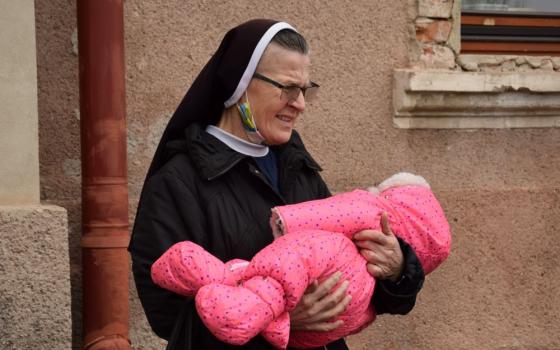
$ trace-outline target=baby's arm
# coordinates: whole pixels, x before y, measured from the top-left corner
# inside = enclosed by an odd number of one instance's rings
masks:
[[[399,173],[382,182],[377,188],[370,189],[370,192],[360,190],[339,194],[325,199],[274,208],[271,223],[276,235],[293,233],[303,229],[318,229],[341,233],[350,238],[357,232],[367,229],[380,230],[380,219],[383,212],[387,213],[390,227],[397,236],[410,244],[416,253],[426,274],[430,272],[449,256],[451,238],[448,224],[442,209],[426,181],[422,177],[406,173]]]
[[[386,202],[382,201],[376,196],[364,190],[353,190],[355,191],[340,194],[324,199],[310,201],[297,204],[276,207],[272,209],[271,223],[275,237],[303,230],[315,229],[340,233],[351,239],[356,232],[367,229],[380,229],[380,216],[383,211],[387,211],[391,209]]]

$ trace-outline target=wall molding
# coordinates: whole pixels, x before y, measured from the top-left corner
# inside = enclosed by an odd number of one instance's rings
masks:
[[[560,127],[560,73],[550,72],[517,72],[505,73],[469,72],[445,70],[410,69],[396,69],[393,75],[393,85],[394,125],[399,128],[434,128],[438,129],[461,128],[525,128]]]

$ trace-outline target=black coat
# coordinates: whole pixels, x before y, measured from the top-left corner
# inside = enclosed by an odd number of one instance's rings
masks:
[[[278,157],[279,183],[282,193],[278,193],[260,172],[254,160],[250,157],[236,152],[208,133],[200,125],[194,124],[186,129],[184,140],[171,142],[168,146],[170,160],[147,180],[140,201],[129,249],[132,255],[133,271],[138,293],[151,327],[157,335],[169,341],[168,350],[210,349],[273,349],[262,338],[257,337],[241,348],[222,343],[209,332],[198,317],[192,300],[162,289],[153,283],[150,276],[151,265],[172,245],[180,241],[189,240],[200,245],[223,261],[238,258],[249,260],[273,239],[269,223],[270,209],[275,206],[328,197],[330,192],[318,173],[321,169],[305,149],[296,131],[288,143],[273,148]],[[420,266],[413,252],[406,244],[401,244],[407,261],[406,275],[409,280],[401,286],[378,283],[374,296],[374,303],[377,313],[407,313],[412,307],[423,280]],[[345,343],[341,340],[328,349],[346,349]]]

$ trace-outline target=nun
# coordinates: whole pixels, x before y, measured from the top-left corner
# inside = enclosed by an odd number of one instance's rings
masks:
[[[320,174],[321,168],[308,152],[294,127],[305,107],[316,95],[319,85],[311,81],[309,48],[304,38],[288,23],[263,19],[249,21],[232,29],[226,34],[217,50],[192,84],[164,131],[145,180],[138,207],[129,248],[137,291],[151,328],[158,336],[168,341],[167,350],[230,349],[263,350],[274,348],[259,335],[240,347],[221,342],[205,327],[196,311],[193,300],[165,290],[153,283],[150,272],[152,264],[177,242],[190,241],[199,245],[224,262],[236,258],[248,260],[274,240],[269,220],[272,207],[330,197],[330,193]],[[412,248],[387,230],[382,232],[368,230],[357,233],[354,237],[368,263],[368,271],[378,280],[372,300],[376,313],[407,314],[413,307],[424,279],[420,263]],[[314,282],[290,315],[291,330],[330,331],[340,326],[342,321],[330,322],[332,318],[342,312],[350,300],[346,294],[347,283],[340,283],[340,274],[335,274],[321,282]],[[321,348],[331,350],[349,349],[342,338]]]

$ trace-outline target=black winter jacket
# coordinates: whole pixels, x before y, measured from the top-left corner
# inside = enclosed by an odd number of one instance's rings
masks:
[[[169,143],[170,160],[147,180],[139,205],[130,246],[134,276],[139,296],[151,327],[157,335],[169,341],[168,350],[229,349],[265,350],[273,348],[259,336],[243,346],[237,347],[222,343],[208,331],[199,318],[191,300],[160,288],[153,283],[150,276],[151,265],[171,246],[179,241],[190,240],[202,246],[223,261],[238,258],[249,260],[273,239],[269,223],[270,209],[275,206],[328,197],[330,192],[318,173],[321,169],[308,153],[296,132],[288,143],[273,148],[278,157],[279,183],[282,193],[278,193],[266,180],[251,157],[236,152],[208,133],[200,125],[194,124],[186,129],[184,140]],[[407,265],[405,271],[408,281],[401,286],[379,283],[373,298],[377,313],[406,313],[413,307],[417,293],[422,285],[423,277],[419,263],[411,249],[401,242]],[[329,344],[328,349],[347,349],[344,340]]]

